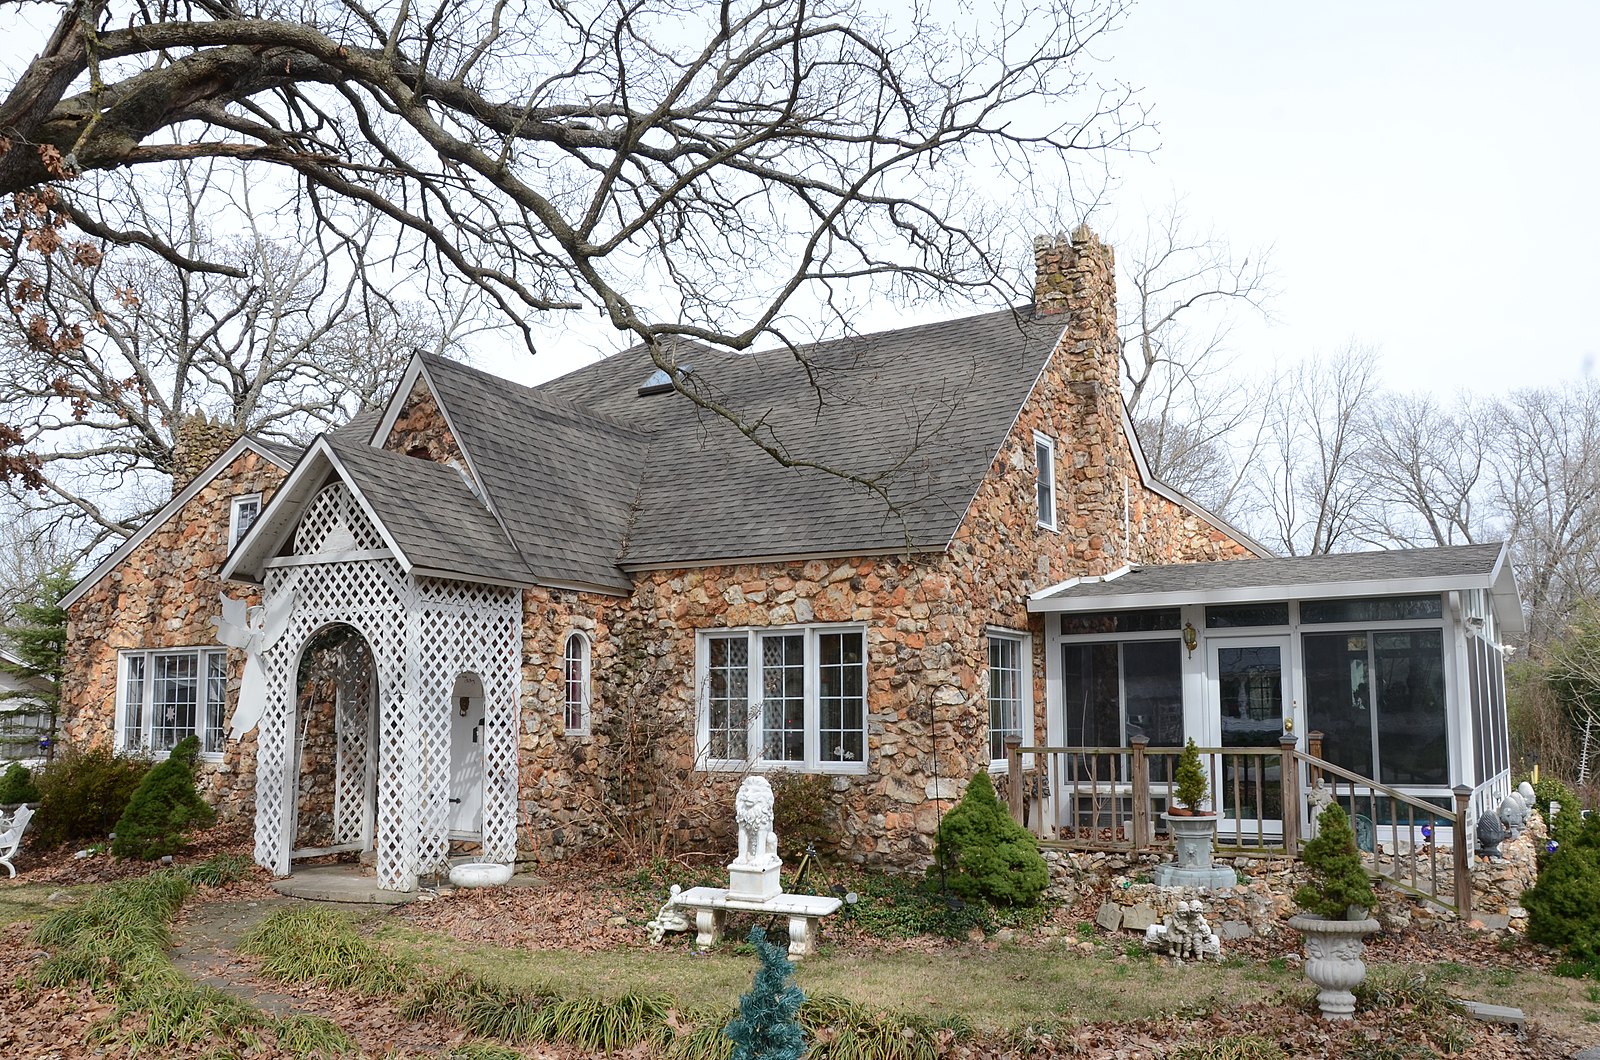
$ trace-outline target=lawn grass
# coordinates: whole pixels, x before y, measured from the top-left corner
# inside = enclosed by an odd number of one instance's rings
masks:
[[[100,889],[100,885],[84,885],[62,886],[51,884],[0,883],[0,927],[18,923],[34,923],[59,910],[64,902],[50,903],[49,895],[64,892],[76,900],[84,897]]]

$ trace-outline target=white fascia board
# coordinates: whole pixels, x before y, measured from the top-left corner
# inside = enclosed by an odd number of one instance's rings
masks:
[[[80,599],[97,583],[125,560],[128,555],[199,493],[223,470],[247,450],[252,450],[283,470],[288,471],[294,466],[280,455],[248,435],[243,435],[216,458],[142,526],[73,587],[62,599],[60,606],[67,609]]]
[[[1489,578],[1484,573],[1441,577],[1302,583],[1201,590],[1113,594],[1088,597],[1047,598],[1029,597],[1028,611],[1038,613],[1099,611],[1192,605],[1268,602],[1290,600],[1395,596],[1490,588]]]
[[[675,559],[670,561],[620,562],[617,567],[627,573],[709,567],[806,562],[812,560],[828,560],[906,556],[936,555],[944,552],[947,546],[922,544],[909,547],[899,546],[892,548],[859,548],[817,552],[754,554],[739,556]],[[538,584],[554,586],[558,583],[542,581]]]
[[[414,352],[406,370],[392,394],[386,407],[372,435],[367,441],[370,446],[380,448],[394,425],[418,377],[423,372],[421,353]]]
[[[378,517],[375,511],[359,489],[353,477],[344,467],[331,447],[327,447],[328,456],[334,468],[360,506],[362,511],[379,533],[386,545],[392,552],[404,571],[410,573],[412,569],[412,563]]]
[[[1510,561],[1508,543],[1502,543],[1501,550],[1491,574],[1490,596],[1495,608],[1498,625],[1503,632],[1517,634],[1525,633],[1527,628],[1520,593]]]
[[[409,570],[416,577],[467,582],[519,589],[525,589],[537,584],[531,577],[507,578],[495,578],[480,574],[435,568],[414,567]]]
[[[1083,584],[1110,582],[1121,577],[1135,569],[1133,565],[1125,565],[1107,574],[1100,576],[1078,576],[1037,590],[1029,595],[1029,600],[1042,600],[1061,592]]]
[[[304,503],[313,496],[332,467],[329,448],[323,436],[319,435],[306,450],[285,481],[280,485],[244,536],[231,551],[219,573],[220,580],[259,583],[264,563],[273,556],[286,537]]]

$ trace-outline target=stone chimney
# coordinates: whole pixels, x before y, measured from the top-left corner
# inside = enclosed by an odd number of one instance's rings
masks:
[[[1072,357],[1067,371],[1074,384],[1084,384],[1120,399],[1120,346],[1117,329],[1114,253],[1085,225],[1079,224],[1068,237],[1062,234],[1035,237],[1036,270],[1035,313],[1038,317],[1066,315],[1064,345]]]
[[[179,420],[174,429],[172,460],[172,493],[176,494],[184,489],[208,466],[238,439],[239,434],[231,425],[221,422],[211,423],[204,411],[197,411]]]

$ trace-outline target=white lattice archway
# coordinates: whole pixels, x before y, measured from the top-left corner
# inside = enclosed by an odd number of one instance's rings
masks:
[[[438,578],[418,578],[405,571],[343,482],[333,482],[308,502],[294,537],[293,554],[268,562],[264,580],[267,599],[292,592],[294,603],[287,631],[262,657],[267,679],[267,703],[260,722],[257,762],[256,861],[280,876],[290,874],[298,764],[293,760],[297,664],[302,650],[316,631],[338,622],[360,632],[372,654],[377,684],[377,778],[375,794],[364,782],[347,790],[345,766],[370,761],[371,720],[351,716],[339,735],[340,779],[337,831],[341,838],[375,847],[379,887],[409,891],[419,876],[443,871],[448,848],[449,811],[450,695],[456,674],[469,669],[482,677],[485,710],[482,848],[485,859],[503,862],[514,860],[517,795],[517,693],[520,677],[521,602],[519,589]],[[366,820],[368,797],[375,798],[373,834],[356,840],[350,826],[360,798],[360,820]]]

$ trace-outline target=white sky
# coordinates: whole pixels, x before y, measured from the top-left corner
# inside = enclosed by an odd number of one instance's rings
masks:
[[[1404,390],[1492,392],[1582,378],[1600,355],[1600,328],[1594,308],[1600,228],[1599,65],[1589,55],[1600,36],[1600,3],[1541,0],[1511,6],[1478,2],[1345,2],[1334,5],[1262,0],[1146,0],[1100,49],[1106,73],[1137,85],[1160,127],[1153,156],[1119,158],[1111,214],[1091,221],[1099,231],[1141,231],[1144,217],[1180,195],[1193,222],[1227,236],[1237,249],[1271,244],[1279,291],[1272,325],[1241,323],[1230,342],[1244,372],[1316,352],[1333,353],[1352,339],[1379,347],[1386,384]],[[480,364],[527,382],[543,380],[595,358],[594,332],[546,334],[539,355],[483,353]]]

